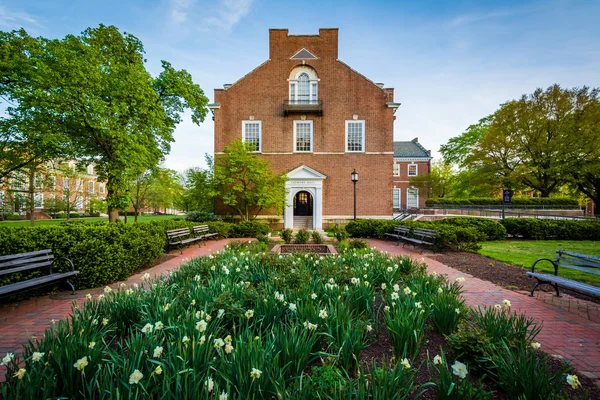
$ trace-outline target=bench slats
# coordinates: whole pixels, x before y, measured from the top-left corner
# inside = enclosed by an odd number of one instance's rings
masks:
[[[14,259],[10,261],[4,263],[0,263],[0,270],[6,268],[32,263],[36,263],[42,261],[53,261],[55,257],[51,254],[46,256],[26,258]]]
[[[45,284],[50,282],[55,281],[61,280],[78,274],[78,271],[70,271],[65,273],[59,273],[40,277],[3,286],[0,287],[0,296],[32,287]]]
[[[560,263],[557,263],[558,266],[576,270],[593,274],[600,275],[600,266],[593,268],[595,267],[590,268],[588,267],[570,264],[566,264],[562,263],[558,262]]]
[[[19,272],[36,269],[51,266],[53,263],[53,261],[47,261],[45,262],[38,263],[23,265],[24,266],[15,267],[10,269],[0,270],[0,276],[1,276],[17,272]]]
[[[595,286],[588,284],[576,281],[571,280],[567,278],[562,277],[549,274],[531,272],[527,272],[527,275],[534,277],[542,281],[552,282],[560,285],[566,287],[576,290],[595,295],[600,295],[600,287]]]
[[[49,249],[43,249],[45,250],[41,250],[32,252],[17,254],[12,255],[0,256],[0,262],[3,262],[15,259],[24,259],[42,255],[44,254],[48,255],[52,255],[52,251]]]
[[[575,257],[578,258],[587,259],[596,261],[600,264],[600,256],[597,256],[579,253],[567,251],[565,250],[558,250],[557,253]]]

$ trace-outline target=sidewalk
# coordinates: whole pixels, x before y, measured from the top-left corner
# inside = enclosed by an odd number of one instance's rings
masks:
[[[541,323],[543,327],[536,340],[541,344],[541,349],[547,353],[570,362],[580,373],[593,379],[600,384],[600,323],[595,322],[575,312],[564,309],[540,299],[529,297],[525,293],[508,290],[487,281],[480,280],[427,257],[427,253],[421,254],[411,248],[404,248],[393,243],[380,240],[367,240],[380,251],[385,251],[393,255],[407,255],[427,263],[427,271],[445,275],[451,280],[461,277],[466,278],[462,284],[464,291],[463,296],[470,307],[485,306],[491,306],[502,303],[505,298],[511,302],[511,309],[519,313],[523,313]]]
[[[0,358],[4,357],[8,352],[19,354],[22,350],[22,344],[27,343],[30,338],[37,335],[41,336],[51,323],[52,319],[59,320],[68,317],[71,313],[73,302],[84,303],[86,293],[97,295],[102,293],[102,288],[78,290],[73,296],[68,292],[63,292],[56,295],[34,297],[24,301],[0,305]],[[226,239],[217,241],[208,241],[205,246],[191,246],[183,250],[182,256],[178,250],[167,253],[176,257],[130,277],[125,283],[129,285],[140,282],[143,275],[148,272],[152,277],[163,274],[175,269],[190,259],[197,257],[204,256],[223,249],[227,244],[237,239]],[[5,366],[0,366],[0,383],[4,380]],[[118,288],[118,282],[110,285],[114,289]]]

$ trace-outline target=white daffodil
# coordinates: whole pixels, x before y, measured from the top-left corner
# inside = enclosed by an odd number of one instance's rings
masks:
[[[391,299],[393,300],[397,300],[399,297],[399,296],[397,292],[393,292],[391,295]]]
[[[576,389],[580,387],[581,385],[577,375],[567,375],[566,378],[567,383],[574,389]]]
[[[454,361],[456,362],[451,366],[453,371],[453,374],[459,376],[462,380],[466,377],[468,373],[466,365],[458,361]]]
[[[384,290],[385,290],[387,286],[385,285],[387,284],[383,283],[381,285],[381,289]]]
[[[196,328],[199,332],[203,332],[206,331],[207,326],[207,322],[203,320],[196,322]]]
[[[224,349],[227,354],[231,354],[233,352],[234,348],[231,344],[226,344],[224,348]]]
[[[108,286],[106,286],[103,290],[105,294],[107,294],[111,292],[113,290]]]
[[[297,309],[297,307],[295,303],[290,303],[289,305],[289,309],[292,311],[296,311]]]
[[[154,369],[154,374],[159,375],[161,375],[163,371],[161,367],[162,366],[157,366],[155,370]]]
[[[219,400],[228,400],[228,395],[225,391],[221,391],[223,392],[219,395]]]
[[[142,277],[141,280],[144,281],[148,281],[150,279],[150,275],[149,273],[145,273]]]
[[[87,295],[86,293],[86,300],[92,300],[92,296],[89,292]]]
[[[83,370],[88,364],[87,356],[85,356],[82,358],[77,360],[77,361],[73,366],[79,370],[79,371],[83,371]]]
[[[541,347],[541,344],[538,342],[532,342],[530,346],[534,349],[537,350]]]
[[[214,389],[214,382],[212,378],[210,376],[205,383],[205,384],[209,393]]]
[[[503,300],[503,302],[504,306],[508,308],[511,307],[511,302],[508,300],[507,299]]]
[[[312,293],[311,296],[311,297],[314,301],[317,297],[316,293]]]
[[[199,344],[202,345],[204,344],[206,340],[206,336],[204,335],[202,335],[200,339]]]
[[[249,319],[253,317],[254,315],[254,310],[250,310],[246,311],[245,315],[247,319]]]
[[[141,379],[143,378],[143,374],[138,370],[137,369],[130,375],[129,380],[129,384],[138,384]]]
[[[458,283],[461,283],[465,281],[465,278],[463,277],[459,277],[454,280]]]
[[[460,312],[461,312],[459,308],[455,308],[455,312],[456,314],[460,314]]]
[[[40,361],[42,357],[43,357],[45,353],[39,352],[34,352],[31,358],[33,362],[35,362]]]
[[[253,379],[257,379],[261,377],[262,371],[259,370],[255,368],[252,368],[252,370],[250,374],[250,377]]]
[[[440,355],[436,355],[433,360],[434,365],[439,365],[443,364],[443,360]]]
[[[186,336],[185,335],[182,339],[182,343],[185,345],[191,340]]]
[[[154,330],[160,330],[164,328],[164,324],[160,321],[159,321],[155,323]]]
[[[319,313],[319,317],[322,319],[327,319],[328,317],[328,315],[326,309],[321,309]]]
[[[153,352],[153,357],[156,358],[161,357],[161,356],[163,352],[163,347],[161,346],[156,346]]]
[[[405,369],[409,369],[411,366],[407,358],[403,358],[405,359],[402,359],[400,363],[403,367]]]
[[[151,333],[153,328],[152,324],[148,323],[140,330],[144,333],[147,334]]]
[[[502,305],[500,304],[496,304],[493,306],[497,309],[501,309],[502,307]]]
[[[217,314],[217,318],[220,318],[224,316],[225,312],[225,310],[223,309],[219,309]]]
[[[403,292],[405,293],[403,294],[409,295],[412,293],[411,289],[409,287],[405,287],[407,288],[404,288]]]
[[[214,340],[214,347],[217,348],[221,348],[225,345],[225,341],[224,343],[223,339],[218,338]]]
[[[93,349],[95,347],[96,343],[93,341],[91,341],[90,343],[89,341],[88,348]]]
[[[371,332],[373,329],[372,325],[367,325],[366,328],[368,332]]]
[[[103,326],[105,326],[109,323],[109,319],[105,318],[103,318],[102,323]]]
[[[415,302],[415,307],[419,309],[423,308],[422,307],[422,302]]]
[[[12,359],[13,361],[14,355],[13,353],[7,353],[7,355],[2,359],[2,363],[0,363],[0,365],[8,365],[8,362],[9,364]]]

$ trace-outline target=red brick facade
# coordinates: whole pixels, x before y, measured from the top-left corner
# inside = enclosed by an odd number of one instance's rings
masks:
[[[287,29],[271,29],[270,34],[270,54],[268,60],[232,85],[226,85],[226,89],[216,89],[214,95],[215,153],[217,157],[230,142],[243,137],[243,121],[260,121],[261,133],[260,156],[270,161],[273,169],[278,173],[294,171],[297,167],[305,166],[323,175],[319,188],[309,192],[316,196],[323,196],[320,205],[315,197],[315,206],[321,209],[322,225],[315,223],[315,228],[326,227],[330,222],[353,218],[353,186],[351,175],[354,168],[359,174],[357,189],[357,216],[364,217],[389,218],[393,215],[392,202],[393,126],[395,107],[394,90],[373,82],[338,60],[338,29],[320,29],[319,35],[289,35]],[[318,77],[318,112],[310,111],[287,114],[284,104],[299,89],[289,87],[292,71],[309,67]],[[295,121],[312,121],[312,152],[295,152]],[[364,146],[361,152],[347,152],[347,121],[364,121]],[[302,59],[290,59],[304,48],[313,56]],[[301,171],[294,192],[305,181],[302,177],[311,172]],[[319,217],[315,211],[315,222]],[[226,210],[216,210],[222,214]],[[286,226],[292,226],[288,220]]]

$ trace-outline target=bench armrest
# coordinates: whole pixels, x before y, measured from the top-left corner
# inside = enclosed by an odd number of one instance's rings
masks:
[[[59,257],[59,259],[66,260],[71,266],[72,271],[75,271],[74,265],[72,261],[72,260],[68,259],[70,258],[64,257]]]
[[[541,261],[547,261],[551,263],[554,267],[555,273],[554,273],[557,277],[558,275],[558,265],[554,260],[547,258],[540,258],[533,262],[531,269],[531,272],[535,272],[534,270],[537,263]]]

